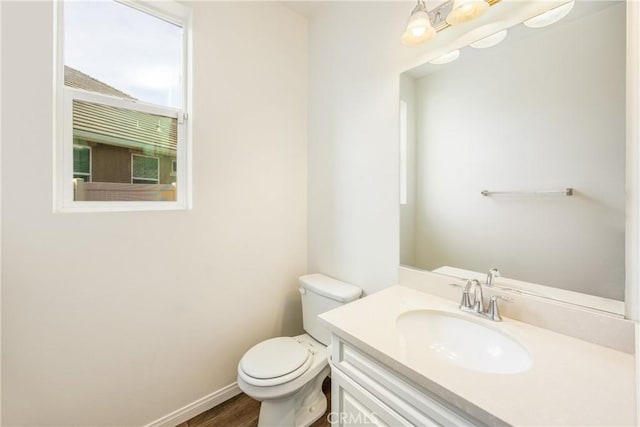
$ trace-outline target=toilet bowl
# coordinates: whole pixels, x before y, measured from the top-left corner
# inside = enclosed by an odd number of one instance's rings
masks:
[[[327,359],[327,348],[307,334],[294,337],[280,337],[265,341],[255,346],[246,353],[238,367],[238,384],[241,390],[251,397],[262,402],[260,411],[259,426],[303,426],[311,424],[325,412],[327,407],[326,397],[322,391],[322,383],[330,371]],[[278,369],[273,369],[269,372],[261,367],[268,365],[265,360],[277,360]],[[260,357],[264,357],[262,363],[257,363]],[[305,354],[304,361],[300,354]],[[279,351],[273,355],[277,348]]]
[[[320,274],[313,274],[300,277],[304,328],[308,333],[293,337],[283,337],[271,338],[256,345],[247,351],[238,364],[238,386],[246,394],[256,400],[261,401],[260,413],[258,423],[259,427],[288,427],[308,426],[323,415],[327,407],[326,397],[322,391],[322,383],[330,372],[328,361],[330,335],[328,331],[319,325],[317,315],[356,299],[361,295],[361,289]]]

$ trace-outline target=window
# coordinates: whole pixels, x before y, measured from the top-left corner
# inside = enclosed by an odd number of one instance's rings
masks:
[[[131,183],[138,184],[157,184],[159,181],[159,158],[132,154],[131,163],[132,164],[131,169],[132,170],[131,177]]]
[[[87,146],[79,145],[73,145],[73,179],[81,179],[85,182],[91,182],[91,148]]]
[[[190,14],[186,7],[171,1],[152,1],[111,0],[95,2],[63,1],[58,5],[58,79],[57,96],[56,211],[146,210],[151,209],[182,209],[190,207],[190,138],[187,107],[188,99]]]

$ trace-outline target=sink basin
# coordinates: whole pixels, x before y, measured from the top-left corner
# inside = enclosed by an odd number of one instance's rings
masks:
[[[460,367],[471,370],[489,373],[516,373],[525,371],[531,367],[533,359],[526,349],[514,339],[492,327],[481,324],[484,320],[473,321],[459,315],[442,311],[430,310],[416,310],[401,314],[396,321],[396,328],[399,334],[401,343],[407,361],[423,361],[429,358],[434,358],[447,361]]]

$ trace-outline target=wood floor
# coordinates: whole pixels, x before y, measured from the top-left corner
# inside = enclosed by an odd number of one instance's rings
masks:
[[[257,427],[260,403],[252,399],[245,394],[241,393],[233,398],[177,426],[178,427]],[[323,382],[323,391],[327,397],[328,403],[327,412],[310,427],[330,427],[327,416],[330,411],[331,397],[330,391],[331,387],[330,377]]]

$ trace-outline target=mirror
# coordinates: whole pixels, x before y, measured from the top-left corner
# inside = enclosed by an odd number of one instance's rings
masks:
[[[486,50],[464,47],[458,60],[445,65],[425,64],[403,73],[400,78],[402,159],[401,174],[401,264],[463,278],[478,277],[483,283],[490,268],[500,269],[499,285],[526,293],[562,300],[617,313],[624,313],[625,247],[625,135],[626,4],[622,1],[579,1],[563,20],[545,28],[529,28],[522,24],[509,28],[505,41]]]

